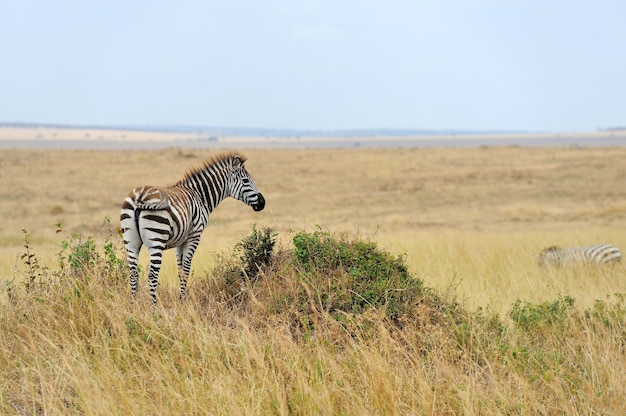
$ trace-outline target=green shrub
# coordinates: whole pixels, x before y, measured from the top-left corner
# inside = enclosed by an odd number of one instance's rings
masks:
[[[65,239],[61,241],[61,249],[58,254],[59,263],[62,269],[75,276],[83,276],[98,270],[102,272],[110,278],[108,280],[117,280],[121,274],[126,274],[126,266],[125,257],[121,243],[121,237],[113,242],[113,235],[106,238],[100,250],[93,235],[84,237],[80,234],[74,232],[69,239]],[[111,219],[107,216],[104,221],[103,226],[110,223]],[[58,232],[62,231],[60,224],[57,224]]]
[[[235,249],[239,256],[242,266],[243,276],[252,279],[256,277],[262,267],[267,266],[271,263],[274,245],[275,245],[277,233],[268,227],[258,231],[254,225],[252,233],[236,244]]]
[[[83,239],[82,235],[74,233],[69,240],[63,240],[61,244],[62,249],[62,253],[68,251],[67,258],[61,253],[59,257],[62,267],[69,267],[73,272],[84,271],[93,266],[98,258],[98,253],[96,249],[96,243],[92,237],[88,237]]]
[[[218,262],[211,274],[216,279],[208,279],[203,283],[209,286],[201,290],[203,298],[208,293],[216,293],[221,301],[234,302],[238,304],[247,302],[247,297],[243,290],[245,284],[252,284],[257,281],[261,271],[267,269],[273,261],[277,233],[272,228],[265,228],[258,231],[254,225],[252,233],[245,237],[236,244],[232,253],[218,253]]]
[[[43,277],[47,275],[48,271],[47,267],[43,267],[39,265],[39,260],[33,249],[29,239],[29,232],[25,229],[21,229],[24,236],[24,247],[25,251],[19,256],[22,261],[25,269],[24,272],[27,278],[24,284],[27,290],[31,289],[37,282],[37,280],[41,281]]]
[[[522,303],[519,299],[513,304],[509,312],[510,317],[519,328],[528,329],[536,328],[543,325],[547,325],[553,327],[563,325],[567,319],[575,301],[572,297],[568,296],[560,297],[552,302],[545,302],[538,304],[534,304],[527,302]]]
[[[315,291],[315,296],[323,309],[331,313],[336,312],[359,313],[369,308],[383,309],[391,319],[407,312],[424,294],[423,282],[411,276],[402,257],[395,257],[387,252],[379,250],[375,243],[362,240],[358,238],[349,239],[344,235],[333,236],[328,232],[318,230],[312,233],[298,232],[293,238],[295,258],[300,271],[300,278]]]
[[[201,305],[211,308],[213,300],[230,305],[231,311],[249,316],[251,311],[260,325],[266,325],[269,320],[286,323],[294,336],[307,338],[318,330],[327,331],[332,327],[349,337],[357,333],[365,336],[375,329],[382,318],[396,330],[409,327],[427,331],[435,325],[459,325],[467,320],[467,313],[456,303],[439,296],[419,279],[409,273],[403,256],[396,256],[378,248],[376,243],[343,234],[333,234],[319,229],[313,233],[300,232],[293,234],[293,247],[274,248],[275,233],[268,229],[262,230],[253,229],[252,233],[237,244],[233,254],[221,254],[219,262],[210,274],[210,278],[199,280],[194,291]],[[252,279],[245,277],[259,270],[263,270]],[[330,338],[335,339],[336,331]]]

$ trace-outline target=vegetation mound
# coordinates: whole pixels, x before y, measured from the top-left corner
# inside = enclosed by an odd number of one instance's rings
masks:
[[[331,328],[338,328],[342,334],[362,333],[362,328],[373,327],[373,320],[382,321],[391,328],[398,329],[408,326],[448,325],[464,319],[467,315],[458,304],[439,296],[420,279],[411,275],[402,256],[395,256],[377,247],[376,243],[345,234],[335,234],[319,229],[313,232],[298,232],[293,235],[291,248],[275,248],[276,234],[270,229],[259,230],[253,229],[253,233],[240,242],[231,256],[223,256],[219,264],[201,284],[205,287],[196,289],[208,304],[213,293],[218,295],[220,301],[229,303],[233,309],[246,314],[246,318],[264,325],[268,319],[287,323],[293,335],[300,337]]]

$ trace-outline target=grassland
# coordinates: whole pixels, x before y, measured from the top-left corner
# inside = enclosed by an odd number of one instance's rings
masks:
[[[5,290],[1,295],[3,395],[0,404],[3,413],[88,414],[341,414],[619,414],[626,396],[625,381],[623,295],[626,291],[625,267],[540,270],[532,257],[546,245],[580,245],[607,242],[626,248],[626,148],[541,148],[493,147],[471,149],[247,150],[248,168],[267,200],[266,210],[258,214],[236,201],[225,201],[214,213],[194,261],[188,302],[177,304],[174,254],[166,255],[159,290],[162,305],[156,311],[149,308],[143,278],[138,305],[131,307],[121,271],[112,274],[98,267],[76,287],[67,276],[34,294],[23,289],[29,271],[20,255],[25,252],[22,229],[26,229],[40,265],[56,271],[62,242],[93,236],[99,245],[117,239],[116,225],[121,199],[135,185],[171,183],[210,154],[205,151],[170,149],[140,152],[0,150],[0,272]],[[347,336],[345,327],[323,317],[310,337],[294,337],[289,325],[264,309],[262,293],[286,290],[277,283],[247,288],[253,295],[247,305],[234,307],[210,292],[217,287],[213,271],[227,252],[250,231],[252,225],[277,229],[281,245],[289,248],[294,232],[321,229],[341,231],[375,241],[383,249],[404,257],[411,273],[450,303],[459,302],[464,318],[452,323],[430,319],[395,333],[387,320],[373,312]],[[515,306],[526,314],[546,314],[559,325],[521,325],[509,317]]]

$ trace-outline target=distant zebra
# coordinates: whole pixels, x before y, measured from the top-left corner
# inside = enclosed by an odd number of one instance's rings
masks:
[[[162,252],[167,249],[176,248],[176,254],[180,287],[180,299],[184,297],[192,259],[200,240],[201,235],[208,223],[210,213],[227,197],[232,197],[250,206],[256,211],[264,210],[265,200],[254,184],[249,174],[244,167],[245,157],[233,152],[219,155],[207,161],[201,166],[187,172],[181,180],[172,186],[165,187],[145,186],[136,188],[130,192],[123,202],[120,217],[121,228],[127,255],[127,260],[130,271],[130,285],[134,300],[138,284],[138,257],[142,245],[146,245],[150,258],[149,281],[149,292],[153,303],[156,304],[156,291],[162,259]]]
[[[621,261],[621,254],[618,248],[609,244],[600,244],[587,247],[577,247],[561,248],[554,246],[544,249],[537,257],[538,263],[542,266],[564,266],[574,264],[589,264],[600,265],[617,262]]]

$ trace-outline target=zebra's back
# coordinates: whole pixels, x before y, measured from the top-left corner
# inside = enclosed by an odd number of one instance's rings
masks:
[[[599,244],[599,245],[588,247],[587,250],[591,261],[598,264],[602,264],[616,262],[620,262],[622,257],[619,249],[613,245],[607,244]]]
[[[601,265],[620,262],[622,258],[620,250],[612,244],[599,244],[594,246],[561,248],[554,246],[545,249],[537,256],[540,265],[550,266],[563,266],[575,264],[584,264]]]

